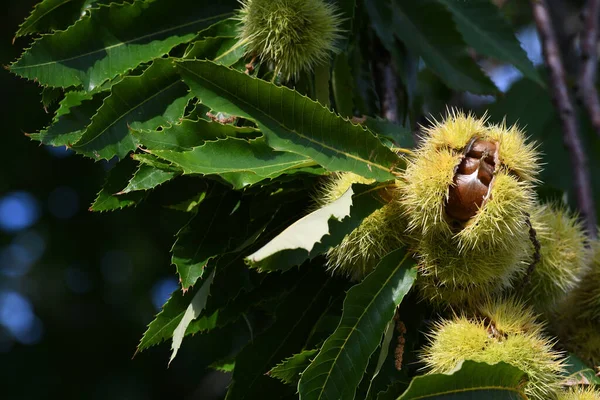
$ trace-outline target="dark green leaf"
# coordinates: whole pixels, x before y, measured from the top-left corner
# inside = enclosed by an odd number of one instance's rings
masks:
[[[409,49],[422,57],[428,67],[441,77],[448,86],[461,91],[468,91],[479,94],[497,93],[497,88],[490,80],[467,53],[465,45],[452,20],[452,16],[444,6],[431,0],[421,0],[417,2],[412,0],[396,0],[393,6],[393,24],[386,29],[395,34]]]
[[[346,50],[349,43],[349,38],[353,29],[353,23],[355,18],[356,8],[356,0],[337,0],[336,2],[339,8],[340,14],[342,18],[342,22],[341,29],[344,35],[343,39],[339,40],[339,47],[342,51]]]
[[[233,192],[225,192],[207,198],[201,203],[197,214],[177,235],[177,239],[172,250],[172,263],[176,265],[182,287],[185,291],[195,283],[198,278],[202,276],[208,261],[230,249],[232,237],[232,225],[237,227],[247,222],[244,215],[240,216],[243,210],[237,208],[240,197],[239,193]]]
[[[245,46],[239,45],[237,37],[210,37],[195,42],[185,54],[185,58],[192,59],[209,59],[220,65],[231,66],[240,60],[243,56],[245,51]]]
[[[412,133],[410,129],[393,123],[387,120],[378,118],[367,117],[364,123],[370,130],[377,134],[391,139],[398,145],[403,148],[413,148],[415,144]]]
[[[388,322],[392,319],[396,308],[410,289],[416,277],[416,269],[403,248],[399,249],[384,257],[373,272],[360,283],[351,288],[346,296],[342,318],[337,329],[325,342],[316,358],[302,375],[299,385],[300,400],[320,399],[341,400],[352,399],[367,367],[370,357],[379,345]]]
[[[52,123],[48,128],[38,133],[29,135],[32,139],[37,140],[46,145],[59,146],[66,146],[70,147],[73,143],[77,142],[84,132],[86,127],[90,124],[92,118],[106,97],[107,93],[98,93],[94,94],[77,90],[66,93],[60,104]]]
[[[229,137],[240,138],[254,138],[260,135],[260,132],[253,128],[245,127],[236,127],[232,125],[209,121],[203,119],[195,120],[184,119],[178,123],[172,125],[160,131],[139,131],[133,130],[132,133],[139,144],[150,150],[165,150],[179,152],[183,152],[202,145],[207,141],[213,141],[217,139],[224,139]]]
[[[268,374],[271,378],[276,378],[287,384],[297,384],[303,371],[309,366],[312,360],[316,355],[320,349],[314,349],[312,350],[305,350],[288,358],[270,370]]]
[[[383,181],[393,179],[391,170],[400,164],[400,159],[368,131],[341,118],[312,100],[284,87],[280,87],[208,61],[182,61],[177,63],[184,79],[203,103],[216,110],[239,116],[250,118],[256,121],[265,136],[268,145],[277,150],[293,152],[311,158],[330,171],[351,171],[363,176]]]
[[[517,40],[511,27],[504,19],[497,7],[488,0],[472,0],[468,1],[444,0],[438,0],[450,10],[459,30],[467,44],[483,55],[512,64],[522,72],[524,76],[544,85],[543,81]]]
[[[239,20],[235,18],[226,18],[228,19],[223,19],[204,29],[198,34],[198,39],[214,37],[236,37],[238,33],[239,24]]]
[[[90,211],[108,211],[120,209],[138,204],[145,196],[144,192],[134,192],[121,195],[115,194],[120,192],[125,188],[135,172],[136,168],[136,163],[131,159],[125,159],[115,165],[109,172],[108,176],[101,191],[100,191],[90,209]]]
[[[247,257],[246,261],[252,266],[264,271],[286,270],[307,260],[323,253],[340,242],[344,236],[351,232],[369,215],[384,204],[369,186],[354,184],[344,195],[337,200],[313,212],[294,223],[263,247],[254,253]]]
[[[315,67],[314,71],[315,91],[315,99],[322,105],[330,109],[330,90],[331,67],[329,63],[325,64],[321,64]]]
[[[157,150],[152,153],[181,167],[186,174],[218,175],[237,189],[253,184],[266,179],[272,179],[284,173],[289,173],[314,164],[312,161],[303,156],[288,152],[274,151],[267,145],[265,139],[261,137],[248,141],[231,137],[220,140],[208,142],[189,151],[181,153],[174,151]]]
[[[281,384],[265,375],[269,370],[284,358],[299,351],[302,347],[314,324],[329,301],[332,294],[339,290],[339,281],[327,277],[324,270],[316,266],[296,284],[294,289],[277,307],[273,324],[243,349],[237,357],[232,382],[226,395],[226,400],[249,399],[261,398],[261,394],[269,393],[269,389]]]
[[[126,187],[120,192],[117,194],[123,194],[136,191],[152,189],[170,180],[179,175],[179,172],[170,170],[160,169],[153,166],[142,164],[138,169]]]
[[[141,1],[137,0],[132,3],[118,4],[113,3],[108,6],[101,6],[64,31],[60,31],[37,39],[33,44],[10,69],[13,73],[31,80],[35,79],[42,85],[66,87],[75,86],[83,86],[84,90],[91,90],[108,80],[137,66],[167,53],[175,46],[193,39],[198,31],[222,18],[230,16],[237,2],[233,0],[208,1],[204,0],[180,0],[175,4],[170,0]]]
[[[130,133],[129,128],[140,130],[145,129],[154,129],[160,126],[167,126],[174,123],[183,117],[184,111],[190,96],[185,85],[180,80],[170,59],[156,59],[148,69],[140,76],[127,77],[112,87],[110,96],[106,98],[82,136],[73,146],[74,150],[88,156],[98,159],[109,159],[115,156],[122,158],[136,148],[134,138]]]
[[[46,112],[48,112],[48,108],[58,101],[61,96],[63,92],[60,88],[53,88],[47,87],[42,89],[42,104]]]
[[[20,26],[15,36],[18,37],[38,33],[48,32],[53,30],[64,29],[75,22],[81,17],[83,10],[91,6],[95,6],[101,4],[108,4],[111,0],[43,0],[37,4],[27,19]],[[111,1],[116,3],[119,1]]]
[[[349,63],[348,57],[346,53],[343,53],[336,56],[332,75],[332,81],[333,95],[337,112],[342,116],[350,118],[353,116],[353,110],[354,106],[353,101],[353,79]]]
[[[596,375],[596,371],[587,365],[579,358],[573,354],[569,354],[566,358],[566,375],[571,384],[585,384],[600,385],[600,377]]]
[[[414,378],[407,390],[398,400],[434,399],[460,399],[515,400],[527,399],[523,391],[527,378],[526,374],[517,368],[503,362],[493,365],[468,361],[463,362],[461,367],[452,374],[438,374],[419,376]]]

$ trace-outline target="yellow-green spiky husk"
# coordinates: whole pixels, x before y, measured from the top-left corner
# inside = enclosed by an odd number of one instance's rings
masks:
[[[511,287],[513,283],[523,272],[532,250],[529,241],[528,217],[534,208],[535,198],[534,186],[539,169],[539,157],[533,144],[527,144],[523,133],[516,127],[507,128],[504,124],[488,125],[484,120],[452,110],[446,119],[426,129],[422,144],[408,161],[403,177],[404,184],[400,187],[402,204],[410,235],[417,242],[416,253],[423,278],[418,282],[423,298],[439,303],[454,305],[471,302]],[[496,168],[492,185],[487,199],[471,219],[458,229],[445,212],[445,206],[457,167],[461,160],[465,149],[473,139],[480,139],[497,143],[499,164]]]
[[[258,56],[261,60],[273,65],[276,73],[280,73],[285,81],[298,76],[301,72],[310,70],[318,64],[328,61],[332,53],[339,51],[335,43],[341,36],[341,25],[342,19],[334,5],[322,0],[242,0],[238,17],[241,23],[238,35],[240,42],[246,45],[246,53],[251,56]]]
[[[600,367],[600,323],[600,241],[596,240],[592,245],[592,257],[589,267],[585,272],[577,286],[571,291],[566,299],[560,306],[554,326],[566,348],[591,365]]]
[[[588,320],[592,320],[600,322],[600,241],[596,240],[592,246],[593,256],[588,269],[575,289],[571,293],[568,300],[566,301],[569,311],[579,319]]]
[[[417,283],[421,291],[421,297],[438,305],[462,306],[476,303],[487,297],[492,296],[512,287],[514,282],[526,269],[526,263],[529,246],[527,236],[519,234],[522,240],[516,243],[510,251],[500,248],[466,252],[459,252],[457,242],[451,233],[441,233],[435,236],[431,235],[423,237],[416,247],[416,257],[418,261],[421,276]]]
[[[538,163],[539,159],[533,144],[526,144],[524,134],[516,127],[507,128],[503,125],[486,125],[484,120],[454,110],[444,121],[435,123],[432,127],[426,129],[422,144],[416,151],[414,157],[409,158],[407,167],[404,174],[403,199],[410,230],[424,236],[452,230],[444,211],[444,205],[448,197],[448,190],[453,183],[454,171],[462,156],[462,151],[474,137],[497,142],[499,146],[499,158],[501,165],[498,169],[489,200],[456,236],[462,251],[499,245],[509,248],[516,241],[511,233],[526,231],[526,219],[524,215],[532,210],[535,203],[533,184],[539,171]]]
[[[557,400],[600,400],[600,392],[593,386],[574,386],[559,392]]]
[[[421,358],[429,373],[449,373],[465,360],[470,360],[492,364],[502,362],[516,366],[528,374],[529,379],[525,391],[529,398],[543,400],[555,398],[564,372],[564,361],[561,354],[553,349],[553,340],[543,335],[543,325],[536,321],[536,316],[532,310],[519,301],[511,299],[489,300],[479,307],[475,316],[460,315],[448,320],[437,321],[429,335],[429,342],[422,351]]]
[[[567,294],[577,286],[589,262],[589,252],[587,248],[587,237],[579,220],[563,206],[551,204],[537,206],[531,217],[531,221],[540,245],[540,259],[532,272],[527,285],[523,286],[520,292],[536,310],[550,318],[557,312],[558,305],[565,300]]]
[[[340,244],[330,249],[327,253],[327,266],[332,272],[349,277],[353,280],[360,280],[372,271],[381,258],[391,251],[403,246],[406,242],[404,232],[406,228],[399,202],[392,200],[363,220],[360,226],[344,237]],[[370,184],[374,182],[352,173],[339,173],[333,175],[321,185],[314,198],[316,203],[321,206],[329,203],[339,198],[354,183]],[[396,191],[392,188],[387,193],[393,199],[396,195]]]

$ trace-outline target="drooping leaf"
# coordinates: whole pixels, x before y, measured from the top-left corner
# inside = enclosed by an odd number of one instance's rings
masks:
[[[177,171],[158,168],[143,163],[138,169],[128,184],[119,194],[123,194],[136,191],[149,190],[154,188],[174,178],[181,173]]]
[[[422,0],[417,2],[410,0],[395,0],[392,7],[393,23],[386,28],[395,34],[409,49],[422,57],[426,65],[430,68],[450,87],[460,91],[468,91],[479,94],[497,93],[497,89],[492,82],[482,71],[467,53],[464,41],[454,25],[450,12],[442,5],[432,0]]]
[[[316,358],[302,375],[299,385],[300,400],[320,399],[341,400],[352,399],[367,367],[371,355],[379,345],[387,325],[394,315],[395,310],[411,287],[416,277],[416,270],[403,249],[398,249],[384,257],[373,272],[360,283],[351,288],[346,296],[342,318],[337,329],[325,342]]]
[[[517,68],[527,77],[544,86],[543,81],[532,63],[528,58],[525,52],[521,47],[510,25],[506,22],[496,6],[488,0],[473,0],[468,2],[449,0],[438,0],[451,12],[459,30],[467,44],[475,49],[478,53],[512,64]]]
[[[281,360],[299,351],[302,347],[315,322],[319,317],[323,309],[328,303],[332,294],[339,290],[340,280],[327,277],[324,270],[316,267],[306,274],[298,281],[294,288],[277,307],[273,324],[246,346],[236,358],[236,365],[226,398],[227,400],[250,399],[260,398],[260,393],[266,393],[282,384],[275,380],[268,378],[265,374]]]
[[[217,256],[228,251],[231,244],[231,223],[242,224],[247,223],[246,215],[239,216],[244,211],[240,209],[236,210],[240,197],[239,193],[228,191],[205,198],[197,211],[197,215],[193,217],[187,225],[178,232],[176,241],[172,250],[173,255],[172,262],[176,266],[183,289],[186,290],[195,283],[198,278],[202,276],[208,261]],[[227,224],[222,221],[229,221]]]
[[[202,283],[200,288],[193,298],[173,333],[173,339],[171,348],[172,352],[169,362],[169,365],[176,356],[183,340],[183,338],[190,323],[199,316],[206,306],[207,300],[210,293],[210,288],[215,275],[215,271]]]
[[[290,357],[278,364],[267,373],[271,378],[276,378],[287,384],[297,384],[300,378],[301,373],[309,366],[312,360],[316,355],[320,349],[313,349],[311,350],[305,350]]]
[[[349,43],[349,38],[352,31],[356,12],[356,0],[337,0],[336,2],[338,6],[339,11],[342,18],[342,22],[341,29],[343,33],[343,38],[338,41],[338,45],[341,50],[346,50]]]
[[[373,374],[370,378],[366,398],[372,398],[375,390],[373,388],[373,383],[379,374],[390,351],[390,345],[394,335],[395,327],[395,322],[393,317],[388,323],[383,335],[382,343],[381,344],[379,353],[377,358],[377,362]]]
[[[66,87],[75,86],[83,86],[84,90],[91,90],[108,80],[137,66],[167,53],[175,46],[193,39],[198,31],[231,14],[236,5],[236,0],[221,0],[216,2],[204,0],[179,0],[175,6],[171,0],[137,1],[122,4],[112,3],[107,6],[102,6],[85,16],[64,31],[41,37],[35,41],[30,49],[26,50],[19,60],[10,66],[11,72],[28,79],[35,79],[42,85]]]
[[[234,137],[228,137],[224,139],[208,142],[189,151],[181,152],[166,150],[156,150],[151,153],[173,163],[183,169],[184,174],[218,175],[237,189],[268,179],[274,178],[284,173],[292,172],[315,164],[311,160],[303,156],[289,152],[275,151],[270,148],[263,137],[251,140],[238,139]]]
[[[528,376],[518,368],[502,362],[492,365],[467,360],[455,371],[451,374],[437,374],[418,376],[414,378],[407,390],[398,400],[434,399],[465,399],[516,400],[527,399],[523,391]]]
[[[215,263],[215,267],[220,269],[220,280],[216,286],[214,294],[210,298],[205,315],[191,323],[186,334],[193,334],[207,331],[233,323],[244,315],[251,313],[265,304],[275,304],[293,288],[299,274],[290,274],[280,275],[270,274],[257,284],[253,286],[245,284],[245,286],[232,287],[232,283],[236,283],[235,279],[240,280],[240,270],[248,271],[240,261],[242,257],[233,255],[228,255],[221,258]]]
[[[97,212],[110,211],[120,209],[138,204],[145,196],[145,192],[133,192],[121,195],[116,194],[121,192],[127,185],[136,171],[136,163],[130,159],[124,159],[115,165],[109,172],[106,180],[102,189],[98,194],[96,199],[88,210]]]
[[[149,150],[165,150],[177,152],[182,152],[187,151],[202,145],[207,141],[213,141],[230,137],[239,138],[254,138],[260,136],[260,132],[254,128],[244,127],[237,127],[232,125],[209,121],[202,119],[196,120],[184,119],[179,122],[168,127],[160,131],[133,130],[131,131],[138,143]]]
[[[332,75],[332,83],[333,95],[337,112],[344,117],[352,117],[354,105],[353,100],[353,78],[350,67],[347,53],[341,53],[335,57]]]
[[[46,129],[34,134],[28,136],[34,140],[37,140],[44,144],[54,146],[70,146],[78,140],[83,134],[97,110],[102,104],[107,95],[105,92],[92,94],[92,93],[80,91],[69,91],[61,101],[58,109],[51,125]]]
[[[331,67],[329,63],[317,65],[314,69],[314,73],[315,97],[318,102],[322,105],[329,109],[330,109],[330,89],[331,71]]]
[[[167,126],[181,119],[190,96],[185,85],[179,78],[170,59],[155,59],[149,68],[141,76],[127,77],[112,87],[110,96],[106,98],[83,135],[73,146],[74,150],[88,156],[98,159],[109,159],[115,156],[122,158],[136,148],[134,138],[130,133],[129,128],[136,129],[154,129],[160,126]]]
[[[337,245],[344,236],[356,228],[363,220],[383,204],[376,194],[368,186],[354,184],[347,192],[335,201],[311,213],[297,221],[260,249],[245,259],[249,264],[264,271],[282,270],[284,271],[307,260],[325,252],[331,247]]]
[[[213,109],[234,115],[254,119],[265,136],[268,145],[277,150],[293,152],[311,158],[330,171],[351,171],[363,176],[383,181],[393,179],[391,171],[402,163],[396,155],[384,146],[367,130],[341,118],[312,100],[284,87],[279,87],[267,82],[207,61],[181,61],[177,65],[184,80],[200,100]]]

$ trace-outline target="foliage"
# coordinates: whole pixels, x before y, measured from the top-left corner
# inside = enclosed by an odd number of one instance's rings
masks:
[[[181,288],[172,294],[140,340],[138,352],[172,339],[171,363],[190,341],[223,331],[234,332],[245,321],[251,334],[240,350],[226,359],[212,360],[214,369],[233,372],[226,399],[277,398],[325,399],[462,398],[478,395],[501,399],[525,398],[534,366],[527,362],[478,364],[468,359],[447,369],[426,371],[412,363],[425,348],[423,331],[433,332],[427,323],[435,315],[449,316],[448,299],[436,300],[425,291],[432,287],[473,299],[472,283],[488,297],[513,289],[515,282],[541,275],[525,276],[536,242],[528,215],[547,190],[570,188],[542,172],[546,183],[535,193],[540,162],[534,145],[526,141],[524,132],[501,121],[528,123],[528,134],[542,141],[549,166],[562,156],[559,139],[542,136],[556,127],[544,81],[519,44],[512,25],[492,1],[410,0],[275,1],[247,1],[151,0],[114,1],[42,0],[18,30],[16,37],[36,35],[31,46],[7,69],[42,86],[42,104],[55,113],[51,125],[27,136],[47,146],[65,146],[90,160],[115,162],[90,209],[100,213],[143,205],[151,206],[157,219],[172,212],[180,225],[171,251]],[[451,226],[443,215],[459,164],[468,158],[476,139],[500,144],[493,163],[493,185],[475,220]],[[446,100],[443,93],[466,97],[466,92],[494,96],[488,119],[453,112],[441,122],[422,122]],[[514,66],[523,76],[504,97],[482,64],[492,61]],[[506,332],[475,307],[460,310],[477,322],[481,341],[506,341]],[[573,256],[583,272],[586,261],[581,225],[569,220],[570,238],[578,237]],[[326,201],[314,198],[343,174],[358,177]],[[343,259],[343,278],[328,271],[328,257]],[[430,126],[424,131],[430,140],[415,146],[418,121]],[[570,282],[556,284],[564,293],[576,286],[578,278],[567,273]],[[543,250],[543,263],[560,264],[563,259]],[[526,102],[535,103],[534,115],[524,114]],[[386,69],[400,79],[390,88]],[[552,369],[552,391],[562,376]],[[391,236],[390,244],[364,244]],[[544,329],[533,322],[519,330]],[[362,264],[360,273],[352,273],[352,262]],[[562,240],[544,234],[542,243]],[[458,134],[459,139],[442,133],[446,129]],[[369,259],[369,263],[356,260],[356,253]],[[418,189],[434,184],[424,196]]]

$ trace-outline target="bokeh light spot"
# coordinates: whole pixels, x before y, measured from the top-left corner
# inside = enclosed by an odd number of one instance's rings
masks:
[[[39,208],[36,200],[30,193],[20,191],[9,193],[0,199],[0,229],[6,232],[16,232],[27,228],[34,224],[39,219]]]
[[[179,289],[179,286],[175,278],[163,278],[154,284],[151,291],[152,301],[154,306],[157,311],[161,309],[163,305],[169,298],[174,291]]]

